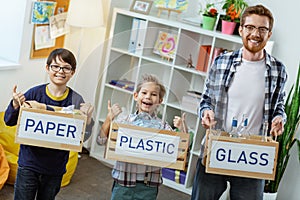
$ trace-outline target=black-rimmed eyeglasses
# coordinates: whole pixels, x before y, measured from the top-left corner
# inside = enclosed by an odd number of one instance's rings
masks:
[[[252,33],[257,29],[259,33],[263,34],[267,34],[265,33],[269,32],[269,28],[265,27],[258,27],[251,25],[246,25],[242,26],[244,27],[247,33]]]
[[[70,66],[66,66],[62,67],[58,65],[50,65],[51,70],[55,72],[59,72],[61,70],[65,73],[71,73],[72,69],[72,67]]]

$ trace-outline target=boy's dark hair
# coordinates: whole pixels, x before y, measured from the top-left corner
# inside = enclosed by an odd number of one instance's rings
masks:
[[[152,82],[156,84],[160,89],[159,94],[159,98],[162,99],[163,99],[164,96],[166,92],[166,90],[164,86],[155,75],[149,74],[144,74],[138,84],[136,90],[137,94],[141,89],[142,85],[145,83]]]
[[[251,6],[246,8],[242,15],[240,23],[241,26],[243,26],[245,22],[246,17],[251,15],[254,14],[262,16],[265,16],[269,18],[269,31],[272,31],[274,20],[273,16],[270,10],[265,7],[262,5],[257,5],[255,6]]]
[[[58,49],[53,50],[48,57],[48,58],[46,63],[49,67],[53,60],[56,60],[57,57],[60,61],[61,61],[65,62],[71,65],[73,71],[75,71],[76,67],[76,59],[73,53],[70,51],[66,49],[62,48],[58,48]]]

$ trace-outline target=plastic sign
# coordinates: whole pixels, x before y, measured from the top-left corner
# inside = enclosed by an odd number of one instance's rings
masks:
[[[159,161],[163,160],[165,162],[175,163],[177,159],[178,149],[180,138],[179,136],[163,135],[158,133],[131,129],[120,127],[118,133],[116,144],[116,154],[127,156],[131,156],[139,158],[144,158],[146,157],[150,159]]]

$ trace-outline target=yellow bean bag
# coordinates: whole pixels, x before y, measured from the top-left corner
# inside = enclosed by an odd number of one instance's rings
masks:
[[[11,184],[13,185],[15,182],[18,165],[17,163],[19,150],[20,145],[14,142],[15,138],[16,126],[12,127],[6,126],[4,122],[4,112],[0,112],[0,143],[3,147],[7,161],[9,165],[10,170],[9,173],[6,183]],[[67,171],[64,175],[62,181],[61,186],[67,186],[70,182],[73,175],[76,169],[78,161],[78,153],[76,152],[70,152],[69,159],[69,160],[66,167]]]
[[[4,150],[1,144],[0,145],[0,190],[1,190],[5,183],[8,177],[9,171],[10,170],[9,167],[4,151]]]

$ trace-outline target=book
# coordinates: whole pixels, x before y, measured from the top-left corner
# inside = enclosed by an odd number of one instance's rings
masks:
[[[187,93],[188,96],[193,96],[191,97],[199,98],[199,100],[202,96],[202,93],[197,91],[192,90],[188,90]]]
[[[200,16],[196,16],[198,17],[190,17],[182,18],[182,20],[185,24],[186,23],[196,26],[200,27],[200,26],[202,22],[202,20]]]
[[[112,80],[108,83],[117,87],[118,87],[131,91],[135,90],[134,89],[135,83],[131,81],[125,80]]]
[[[181,107],[185,109],[196,113],[200,103],[200,98],[195,97],[188,95],[186,95],[182,97]]]

